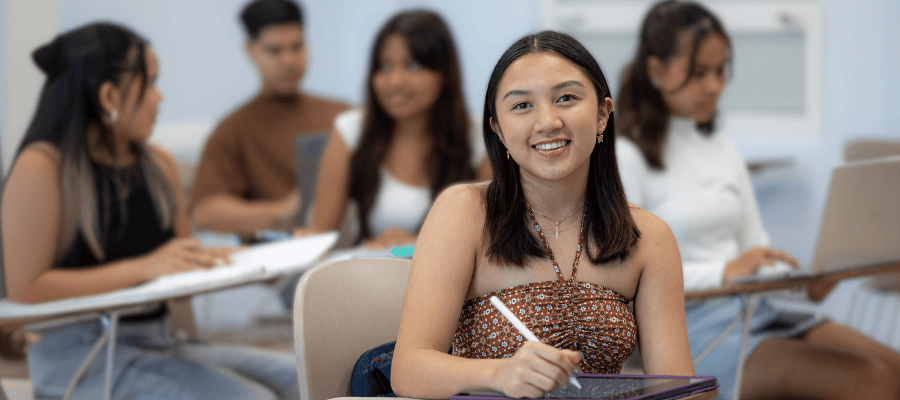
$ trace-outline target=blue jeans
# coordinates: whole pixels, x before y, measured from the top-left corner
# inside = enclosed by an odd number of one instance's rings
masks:
[[[294,355],[236,346],[180,344],[171,337],[167,318],[147,321],[119,323],[114,361],[112,394],[114,399],[226,399],[234,398],[261,399],[299,399],[299,384]],[[28,365],[36,399],[58,399],[63,396],[74,374],[102,333],[100,322],[92,321],[73,324],[43,331],[41,341],[31,346],[28,352]],[[101,399],[105,376],[106,346],[104,346],[87,370],[74,392],[73,399]]]

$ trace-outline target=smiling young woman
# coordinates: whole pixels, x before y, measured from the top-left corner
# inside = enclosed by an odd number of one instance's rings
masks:
[[[684,318],[681,268],[676,245],[669,228],[653,215],[627,205],[616,167],[613,106],[603,71],[583,46],[568,35],[547,31],[521,38],[504,53],[491,75],[485,100],[483,136],[495,174],[491,183],[459,184],[448,189],[437,199],[420,233],[407,288],[392,369],[392,387],[398,395],[425,398],[443,398],[462,391],[493,390],[514,397],[537,397],[557,386],[566,386],[573,369],[598,373],[616,373],[639,341],[647,374],[693,375]],[[543,342],[526,342],[486,300],[497,295]]]

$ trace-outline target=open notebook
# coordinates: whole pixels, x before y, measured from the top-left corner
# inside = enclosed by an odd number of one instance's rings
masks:
[[[832,173],[829,191],[817,241],[813,262],[808,269],[790,270],[775,270],[762,268],[759,274],[734,279],[729,283],[744,283],[803,278],[900,261],[900,155],[876,159],[847,163],[835,168]]]

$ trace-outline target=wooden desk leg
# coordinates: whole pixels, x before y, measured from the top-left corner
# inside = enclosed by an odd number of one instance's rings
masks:
[[[104,325],[107,325],[107,331],[109,334],[106,367],[106,376],[104,390],[104,400],[112,400],[112,380],[114,355],[116,340],[116,332],[119,319],[119,311],[111,311],[108,316],[104,315],[102,319]]]
[[[742,332],[737,363],[735,383],[732,399],[737,400],[740,398],[740,392],[743,374],[744,366],[747,356],[747,346],[750,330],[750,325],[753,313],[753,307],[756,301],[757,295],[753,294],[747,297],[744,313],[744,324],[742,328]]]

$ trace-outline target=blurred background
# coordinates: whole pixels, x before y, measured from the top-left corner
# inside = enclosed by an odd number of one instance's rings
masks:
[[[774,246],[793,254],[804,266],[811,262],[832,168],[841,162],[841,148],[849,141],[862,138],[900,139],[900,9],[900,0],[722,0],[703,2],[721,17],[735,41],[734,73],[722,103],[724,123],[721,133],[729,138],[755,168],[753,178],[763,219]],[[95,20],[110,20],[126,24],[150,40],[159,57],[161,72],[157,85],[165,96],[152,140],[170,149],[182,163],[194,163],[214,123],[255,94],[260,82],[243,48],[245,39],[237,18],[244,0],[0,0],[0,155],[4,176],[34,109],[43,78],[32,62],[29,53],[58,33]],[[495,62],[505,48],[524,33],[552,28],[574,34],[595,54],[615,91],[622,66],[633,56],[638,21],[651,2],[600,0],[303,0],[310,61],[303,83],[305,91],[359,105],[363,102],[365,67],[377,28],[395,11],[420,6],[440,12],[450,25],[461,53],[465,93],[470,113],[481,115],[486,82]],[[855,282],[843,283],[826,303],[826,309],[839,320],[845,320]]]

